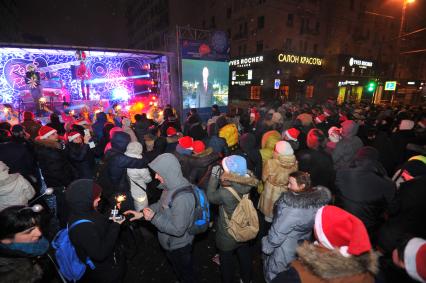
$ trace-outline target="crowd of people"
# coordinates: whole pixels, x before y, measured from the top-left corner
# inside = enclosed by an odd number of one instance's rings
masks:
[[[58,231],[80,220],[85,220],[69,230],[69,238],[81,263],[92,262],[78,282],[123,282],[126,270],[126,258],[134,249],[131,239],[148,225],[156,228],[159,242],[179,282],[198,282],[200,275],[193,272],[198,260],[192,254],[194,241],[198,236],[191,232],[198,203],[194,193],[194,186],[205,192],[210,208],[208,233],[214,233],[217,253],[210,263],[219,266],[222,282],[253,282],[253,257],[262,257],[264,282],[426,282],[426,112],[426,106],[390,106],[363,104],[337,104],[331,100],[321,104],[287,102],[281,105],[268,105],[262,102],[247,108],[229,107],[227,113],[221,113],[217,106],[213,105],[210,119],[203,121],[195,109],[191,109],[183,123],[175,110],[168,105],[163,110],[161,120],[152,120],[142,113],[130,117],[119,111],[97,112],[94,116],[86,108],[79,113],[51,113],[49,123],[42,125],[31,112],[25,112],[21,123],[13,117],[14,110],[8,105],[9,118],[0,123],[0,282],[55,282],[57,265],[51,243]],[[111,213],[117,210],[125,218]],[[240,225],[241,231],[235,231],[234,225]],[[239,264],[238,270],[234,265],[236,258]]]

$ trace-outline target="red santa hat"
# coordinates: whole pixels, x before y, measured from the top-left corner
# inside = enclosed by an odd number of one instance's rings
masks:
[[[324,115],[327,117],[331,116],[332,114],[332,113],[329,109],[325,109],[324,111]]]
[[[195,154],[198,154],[204,151],[205,149],[205,145],[202,141],[198,140],[195,140],[193,143],[193,150]]]
[[[319,209],[316,214],[314,227],[316,238],[321,244],[323,246],[331,250],[338,249],[341,254],[346,257],[353,256],[351,255],[357,256],[370,251],[372,248],[367,231],[361,220],[343,209],[331,205],[327,205]]]
[[[405,268],[409,276],[414,279],[421,282],[426,282],[426,240],[419,238],[412,238],[407,244],[404,251],[404,260]]]
[[[290,140],[295,141],[297,141],[298,137],[300,133],[301,132],[297,129],[295,128],[291,128],[287,130],[284,133],[284,137],[285,137]]]
[[[322,123],[326,121],[326,118],[327,116],[323,114],[320,115],[315,118],[315,121],[317,124]]]
[[[40,139],[46,139],[51,135],[57,132],[56,130],[51,127],[47,126],[42,126],[38,132]]]
[[[168,127],[166,131],[166,133],[168,137],[175,136],[177,134],[177,130],[173,127]]]
[[[67,138],[69,142],[71,142],[75,139],[82,136],[81,135],[79,132],[73,131],[71,132],[68,134],[67,133]]]
[[[183,148],[186,149],[193,150],[193,139],[189,136],[185,136],[181,138],[178,141],[179,145]]]

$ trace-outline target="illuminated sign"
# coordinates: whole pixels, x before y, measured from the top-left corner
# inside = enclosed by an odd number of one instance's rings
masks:
[[[349,66],[358,66],[360,68],[367,69],[365,68],[373,67],[373,62],[369,61],[359,60],[361,59],[356,59],[352,57],[349,60]]]
[[[255,63],[259,63],[263,62],[264,58],[263,56],[252,56],[254,57],[250,57],[238,59],[232,60],[229,62],[229,66],[244,67],[248,67]]]
[[[392,91],[396,90],[396,88],[397,82],[395,81],[387,81],[385,82],[385,86],[384,90],[387,91]]]
[[[279,89],[280,87],[280,79],[275,79],[274,84],[274,89]]]
[[[322,58],[314,57],[302,56],[291,54],[286,54],[280,53],[278,56],[278,61],[282,63],[304,64],[309,65],[315,65],[320,66],[324,63]]]
[[[338,82],[338,86],[354,85],[358,85],[359,83],[359,81],[351,81],[345,80],[347,81],[340,81]]]
[[[407,85],[413,85],[417,84],[413,81],[409,81],[408,83],[407,81]]]

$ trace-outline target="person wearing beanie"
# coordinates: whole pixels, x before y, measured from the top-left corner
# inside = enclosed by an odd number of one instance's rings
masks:
[[[327,188],[320,186],[312,188],[309,174],[301,171],[296,171],[289,174],[288,191],[283,192],[280,196],[275,205],[274,221],[267,235],[262,238],[262,250],[266,257],[264,261],[264,276],[266,282],[271,282],[279,273],[284,271],[289,268],[290,263],[296,258],[296,249],[300,241],[309,240],[312,236],[312,229],[314,225],[315,214],[320,207],[328,204],[331,200],[331,193]]]
[[[389,253],[396,247],[404,235],[411,235],[426,238],[426,225],[423,224],[426,217],[425,209],[426,205],[426,156],[416,156],[411,158],[404,164],[398,174],[394,177],[394,181],[396,180],[398,189],[396,195],[388,209],[388,220],[379,230],[377,243],[384,252]]]
[[[272,222],[273,210],[275,203],[283,192],[287,191],[288,178],[289,174],[298,170],[297,161],[292,148],[288,142],[284,141],[278,141],[275,145],[273,156],[272,158],[265,161],[262,172],[262,180],[264,183],[264,188],[260,196],[258,208],[263,214],[266,221],[270,223]]]
[[[405,270],[408,276],[418,282],[426,283],[426,240],[421,238],[415,237],[417,238],[411,238],[397,249],[393,250],[392,259],[394,264],[398,267]],[[404,277],[405,281],[407,281]],[[403,278],[400,279],[403,280]]]
[[[148,206],[148,199],[146,191],[148,183],[152,181],[152,179],[148,168],[128,168],[127,171],[127,175],[130,181],[130,189],[134,204],[136,210],[140,211]],[[141,143],[137,142],[130,142],[127,146],[126,150],[125,155],[133,158],[142,159],[143,147]]]
[[[118,240],[120,229],[120,224],[124,221],[115,219],[108,221],[108,217],[98,212],[97,210],[103,191],[101,187],[89,179],[80,179],[71,183],[68,187],[65,194],[69,214],[67,222],[69,226],[73,223],[80,220],[87,220],[91,222],[80,223],[69,231],[69,237],[78,257],[82,262],[86,262],[87,257],[92,261],[95,267],[94,269],[87,267],[81,282],[121,282],[124,275],[126,262],[121,253],[115,252],[115,247]]]
[[[26,111],[24,113],[24,120],[21,124],[25,129],[25,130],[30,136],[33,141],[36,137],[37,137],[39,129],[40,129],[42,125],[34,120],[34,115],[32,112]]]
[[[68,157],[70,162],[77,172],[77,178],[80,179],[86,178],[88,179],[93,178],[95,165],[94,150],[90,148],[89,143],[91,137],[86,135],[83,137],[78,131],[72,131],[66,135],[68,140]]]
[[[143,218],[153,224],[158,229],[158,239],[161,246],[166,252],[167,257],[171,263],[175,272],[179,282],[196,282],[194,275],[193,265],[192,246],[194,235],[189,233],[189,228],[193,222],[195,206],[195,200],[193,194],[188,189],[192,188],[191,183],[183,176],[179,162],[173,154],[169,153],[165,153],[160,155],[149,164],[150,168],[155,171],[155,178],[160,181],[160,186],[163,190],[159,201],[144,209],[143,212],[132,211],[126,212],[134,214],[131,221]]]
[[[104,149],[104,154],[109,150],[110,150],[112,146],[111,147],[111,143],[112,137],[113,137],[115,133],[119,132],[123,132],[123,129],[120,127],[115,126],[111,128],[109,132],[109,140],[110,140],[106,145]]]
[[[178,118],[174,113],[173,115],[173,112],[170,108],[170,115],[163,114],[165,115],[164,119],[165,119],[160,126],[161,136],[167,137],[167,129],[171,127],[175,129],[176,129],[177,132],[181,132],[182,130],[180,122]]]
[[[286,130],[282,133],[282,139],[288,142],[292,147],[294,151],[297,151],[299,149],[300,145],[299,141],[298,140],[300,133],[301,132],[297,129],[293,127]]]
[[[314,234],[316,239],[316,243],[311,243],[305,242],[296,249],[297,255],[297,259],[292,262],[289,269],[279,274],[272,282],[299,282],[303,283],[338,282],[352,283],[359,282],[372,283],[376,281],[374,277],[378,271],[378,256],[373,250],[367,232],[363,223],[358,218],[342,209],[331,205],[326,205],[316,211],[314,225]]]
[[[178,140],[182,137],[180,132],[179,134],[176,129],[172,127],[169,127],[166,132],[167,138],[166,136],[167,145],[165,151],[165,153],[174,153],[178,144]]]
[[[306,172],[310,174],[313,186],[317,186],[319,185],[324,186],[331,190],[334,194],[335,171],[333,168],[333,164],[332,157],[326,153],[324,149],[326,141],[326,137],[322,131],[318,129],[312,129],[308,132],[307,139],[307,149],[301,150],[296,153],[296,157],[298,161],[299,170]]]
[[[239,148],[233,154],[241,156],[246,159],[247,166],[249,170],[253,172],[254,176],[258,179],[262,179],[262,170],[263,166],[262,161],[262,157],[258,148],[256,145],[256,138],[254,134],[250,133],[245,133],[240,137],[239,144]]]
[[[184,136],[178,139],[178,143],[176,147],[176,153],[179,155],[191,155],[192,153],[193,147],[193,138],[189,136]],[[179,157],[178,158],[179,160]]]
[[[218,136],[219,132],[219,131],[218,127],[216,123],[210,123],[207,128],[207,134],[208,136],[205,141],[206,146],[212,148],[214,152],[219,154],[222,156],[227,156],[228,154],[228,147],[225,139],[221,137]]]
[[[224,187],[230,187],[240,198],[249,193],[253,187],[257,187],[259,181],[253,175],[247,168],[246,158],[236,155],[232,155],[222,159],[222,167],[218,165],[213,167],[208,186],[207,193],[208,201],[212,204],[219,205],[219,216],[217,224],[216,241],[216,245],[219,251],[220,266],[222,282],[230,283],[234,281],[234,263],[233,255],[237,254],[239,261],[241,282],[247,283],[251,282],[252,274],[252,252],[248,242],[237,242],[228,232],[225,217],[230,217],[239,203],[237,199],[230,190]]]
[[[147,167],[147,160],[143,157],[142,159],[138,158],[130,157],[124,154],[127,148],[131,138],[126,132],[118,131],[112,136],[111,143],[111,149],[106,152],[103,161],[103,166],[100,168],[98,180],[103,189],[103,198],[107,202],[106,207],[114,205],[116,195],[126,195],[126,200],[120,204],[123,210],[129,209],[133,209],[134,205],[130,190],[131,186],[127,177],[127,170],[130,168],[134,168],[138,169]]]
[[[342,125],[341,131],[342,139],[337,143],[335,148],[332,153],[332,156],[335,169],[342,169],[348,167],[352,161],[357,151],[363,146],[363,142],[357,135],[358,130],[359,126],[357,123],[352,120],[347,120],[340,124]]]
[[[378,160],[379,154],[375,148],[367,146],[361,148],[357,153],[350,167],[336,172],[336,199],[335,203],[340,207],[358,217],[365,225],[373,244],[375,244],[377,231],[385,220],[385,213],[391,205],[396,193],[396,185],[388,178],[385,170]]]

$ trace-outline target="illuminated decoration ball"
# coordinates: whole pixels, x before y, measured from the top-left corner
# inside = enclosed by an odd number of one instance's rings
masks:
[[[112,91],[112,99],[115,100],[129,100],[130,96],[127,90],[123,87],[118,87]]]

